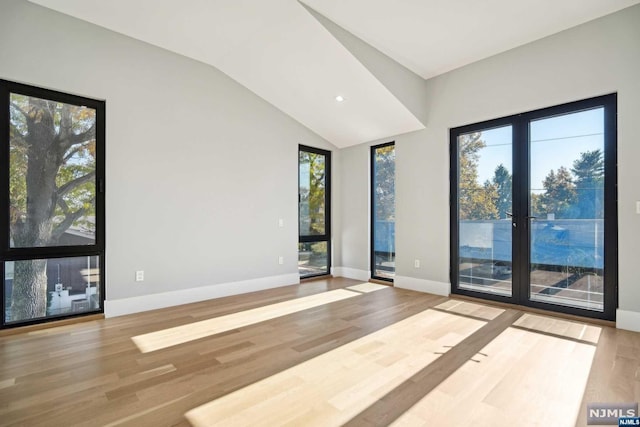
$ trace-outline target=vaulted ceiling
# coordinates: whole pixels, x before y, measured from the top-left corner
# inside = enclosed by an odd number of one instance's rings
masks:
[[[279,0],[29,0],[44,6],[214,66],[267,101],[338,147],[345,147],[420,129],[429,124],[427,118],[411,98],[411,93],[425,79],[530,42],[635,4],[640,0],[538,0],[534,1],[486,0]],[[411,80],[415,86],[402,87],[396,80]],[[338,94],[345,99],[341,102],[335,101]]]

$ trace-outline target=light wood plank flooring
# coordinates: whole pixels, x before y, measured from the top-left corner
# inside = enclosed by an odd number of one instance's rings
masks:
[[[168,426],[243,425],[362,425],[435,426],[462,425],[513,425],[514,416],[540,426],[585,426],[587,402],[640,402],[640,334],[487,305],[336,278],[138,314],[65,326],[0,338],[0,425],[51,426],[91,425]],[[133,337],[151,337],[154,347],[141,352]],[[189,337],[174,342],[175,335]]]

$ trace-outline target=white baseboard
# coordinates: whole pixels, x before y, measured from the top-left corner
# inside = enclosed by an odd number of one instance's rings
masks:
[[[113,317],[196,302],[217,298],[291,285],[300,283],[299,274],[288,274],[248,280],[212,285],[154,294],[149,294],[135,297],[112,300],[105,300],[105,317]]]
[[[618,309],[617,308],[616,315],[616,328],[623,329],[631,331],[640,332],[640,312]]]
[[[368,281],[370,277],[370,272],[365,270],[356,269],[347,267],[333,267],[331,270],[333,276],[339,277],[343,277],[352,279],[357,280]]]
[[[450,296],[451,287],[449,283],[428,280],[396,275],[394,279],[394,287],[406,289],[438,295],[446,296]]]

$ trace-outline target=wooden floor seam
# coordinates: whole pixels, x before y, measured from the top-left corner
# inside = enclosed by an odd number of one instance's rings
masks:
[[[137,314],[0,337],[0,425],[70,425],[200,426],[207,425],[390,425],[403,426],[512,425],[514,413],[532,421],[531,425],[558,426],[586,426],[586,405],[593,402],[638,402],[640,398],[640,334],[506,307],[498,307],[341,278],[328,279]],[[236,314],[241,317],[259,308],[316,295],[319,301],[336,289],[356,295],[251,323],[232,325],[226,330],[144,353],[134,345],[132,338],[214,319]]]
[[[475,355],[486,345],[516,321],[522,314],[509,309],[495,319],[490,321],[432,363],[388,393],[373,405],[350,420],[345,426],[358,426],[363,424],[381,426],[389,425],[403,414],[430,392]]]

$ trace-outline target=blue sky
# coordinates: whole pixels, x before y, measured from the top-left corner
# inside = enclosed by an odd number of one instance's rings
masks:
[[[604,108],[599,108],[576,113],[538,120],[531,123],[531,184],[533,189],[542,189],[542,182],[549,172],[563,166],[570,170],[574,161],[578,158],[582,152],[598,149],[603,150],[604,145],[603,136],[604,120],[603,116]],[[513,172],[512,161],[511,126],[482,131],[482,138],[488,146],[479,151],[480,158],[478,166],[479,180],[480,184],[493,177],[495,169],[501,163],[511,172]]]

